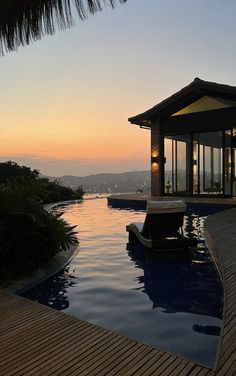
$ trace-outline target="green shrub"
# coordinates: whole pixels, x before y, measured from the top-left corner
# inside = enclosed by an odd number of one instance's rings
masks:
[[[57,253],[62,250],[67,250],[69,245],[77,242],[76,234],[74,227],[69,225],[62,219],[60,215],[51,213],[46,211],[42,203],[42,199],[45,187],[43,183],[30,176],[24,177],[23,176],[12,178],[3,184],[0,184],[0,283],[9,275],[19,276],[32,271],[49,260]]]

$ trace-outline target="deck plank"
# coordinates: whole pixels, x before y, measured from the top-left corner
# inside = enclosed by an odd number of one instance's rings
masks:
[[[173,356],[168,353],[161,353],[158,358],[154,357],[155,361],[153,364],[151,361],[144,364],[144,366],[140,368],[139,372],[141,376],[142,375],[149,376],[157,373],[158,374],[160,368],[168,359],[172,357]]]
[[[63,328],[62,331],[58,332],[57,336],[54,334],[52,332],[49,338],[46,334],[40,341],[33,337],[32,343],[26,345],[23,349],[20,347],[18,351],[18,344],[16,344],[14,355],[9,358],[7,356],[6,362],[2,361],[1,363],[0,371],[2,371],[5,364],[10,362],[10,368],[12,367],[16,368],[17,366],[20,367],[23,363],[25,367],[28,360],[32,364],[38,360],[38,358],[43,358],[45,354],[47,355],[51,355],[51,353],[57,353],[57,351],[61,351],[62,347],[60,346],[64,345],[63,350],[67,347],[65,341],[62,343],[65,335]],[[87,342],[89,337],[94,338],[95,337],[93,332],[89,334],[88,330],[81,334],[80,338],[82,341],[84,337]],[[73,342],[72,335],[75,333],[76,325],[71,328],[67,327],[67,335],[71,335],[71,341],[72,342],[68,341],[70,346]],[[51,356],[47,358],[51,359]],[[9,365],[6,366],[9,368]]]
[[[186,366],[190,369],[194,368],[194,364],[178,357],[133,340],[74,317],[67,315],[26,299],[0,290],[0,299],[3,309],[1,321],[1,309],[0,313],[0,345],[1,349],[0,356],[0,374],[6,376],[18,375],[16,376],[39,375],[49,376],[58,375],[72,376],[79,375],[139,375],[167,375],[172,373],[176,367],[183,373]]]
[[[222,341],[220,345],[216,374],[220,376],[232,375],[236,373],[236,298],[235,294],[236,284],[236,255],[235,251],[236,237],[236,209],[231,209],[209,217],[208,218],[205,225],[206,231],[215,247],[213,250],[213,255],[220,255],[214,259],[217,260],[219,269],[223,271],[224,303],[224,309],[225,313],[224,318],[224,325],[222,335]]]
[[[24,367],[20,364],[21,373],[19,370],[17,375],[24,375],[26,371],[28,373],[33,366],[34,371],[41,369],[46,370],[53,365],[52,359],[56,362],[61,359],[67,361],[68,357],[72,352],[76,352],[77,355],[84,354],[89,342],[89,347],[94,346],[95,343],[100,343],[106,339],[109,335],[109,333],[104,334],[101,330],[97,336],[93,333],[89,333],[81,340],[79,337],[79,333],[70,334],[70,337],[58,338],[55,344],[50,344],[50,347],[46,347],[42,348],[38,352],[34,353],[33,362],[32,360],[32,356],[27,358],[24,363]]]

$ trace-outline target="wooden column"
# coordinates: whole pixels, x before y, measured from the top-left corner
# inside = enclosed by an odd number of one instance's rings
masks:
[[[160,134],[160,119],[156,119],[152,124],[151,129],[151,195],[154,196],[159,196],[163,194],[164,180],[164,159],[163,155],[164,143],[163,139]]]

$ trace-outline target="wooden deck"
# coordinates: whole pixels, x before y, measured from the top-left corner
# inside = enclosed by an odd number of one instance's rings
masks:
[[[235,295],[236,279],[236,208],[208,218],[207,224],[207,239],[212,249],[223,276],[225,289],[225,305],[224,328],[222,335],[222,343],[219,350],[219,359],[216,372],[172,354],[156,349],[97,326],[10,293],[0,289],[0,375],[8,376],[12,375],[23,376],[30,375],[34,376],[65,375],[71,376],[80,375],[149,375],[174,376],[183,375],[200,376],[209,375],[228,376],[235,375],[236,365],[236,299]]]
[[[45,376],[54,375],[100,375],[173,375],[213,375],[213,372],[206,368],[197,365],[189,361],[140,343],[71,316],[59,312],[26,299],[1,290],[0,295],[0,375],[8,376],[13,375],[41,375]]]
[[[205,227],[206,227],[206,238],[209,246],[212,252],[221,274],[223,280],[224,292],[224,326],[222,334],[222,342],[219,351],[219,355],[217,367],[217,375],[222,376],[224,375],[231,376],[236,374],[236,292],[236,209],[231,209],[208,217]]]

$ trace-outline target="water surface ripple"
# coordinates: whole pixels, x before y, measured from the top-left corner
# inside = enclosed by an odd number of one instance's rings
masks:
[[[210,259],[203,235],[203,228],[204,218],[193,213],[185,219],[185,231],[198,239],[198,245],[192,249],[189,257],[178,260],[170,258],[161,260],[151,257],[140,247],[135,244],[128,242],[128,236],[124,227],[131,222],[143,221],[146,213],[139,211],[113,209],[107,206],[106,199],[94,199],[75,204],[67,205],[57,210],[64,212],[64,217],[70,224],[77,224],[78,235],[80,242],[80,251],[71,264],[60,273],[33,289],[25,293],[24,296],[102,326],[153,346],[157,346],[185,357],[191,360],[210,366],[214,365],[222,320],[222,287],[217,273],[213,264]]]

